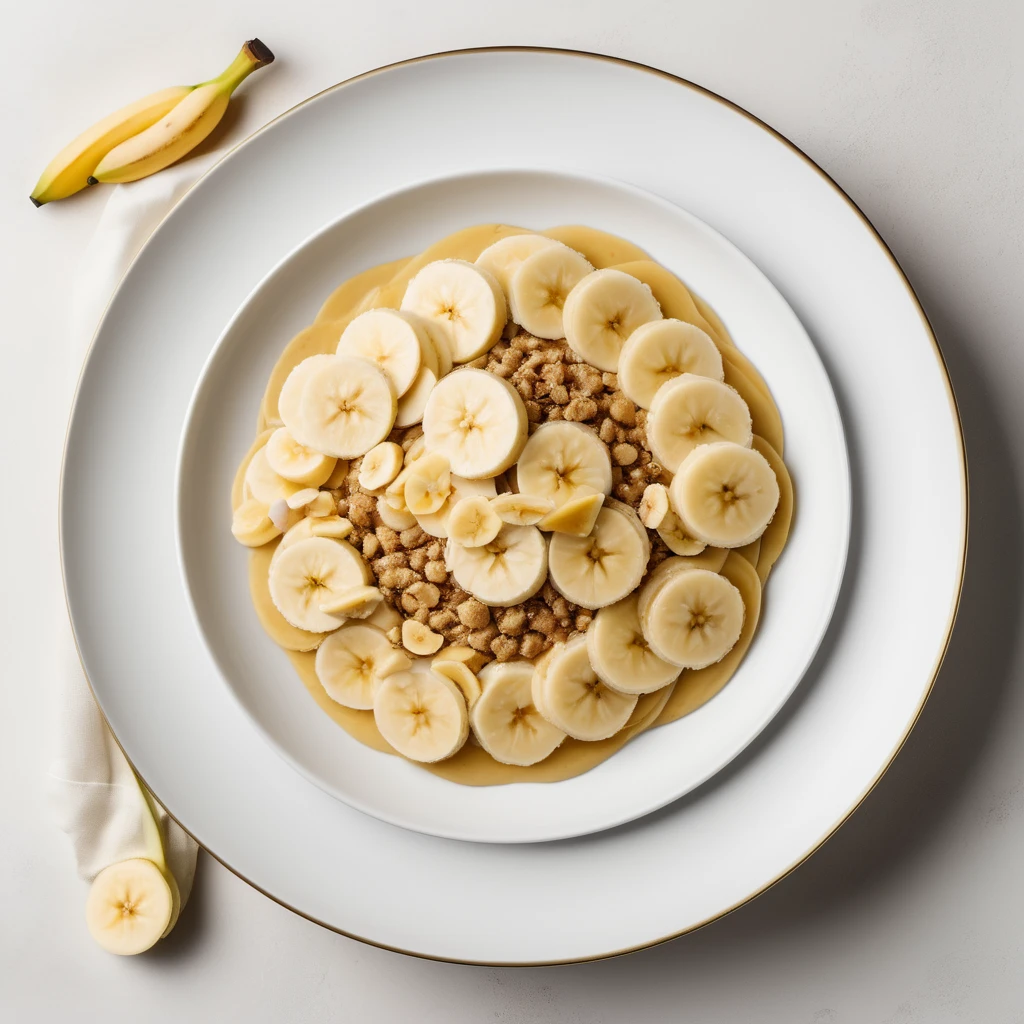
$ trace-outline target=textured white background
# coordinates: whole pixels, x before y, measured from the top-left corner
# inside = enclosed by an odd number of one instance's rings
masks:
[[[53,1],[44,8],[11,4],[5,9],[5,59],[0,69],[0,203],[3,329],[0,333],[0,461],[4,478],[0,517],[0,653],[0,1019],[23,1021],[278,1021],[743,1022],[887,1024],[1024,1021],[1024,886],[1020,882],[1024,832],[1024,697],[1020,685],[1024,353],[1019,308],[1024,269],[1024,9],[1018,0],[756,0],[591,2],[426,0],[415,2],[180,0],[172,7],[129,0]],[[288,913],[203,856],[193,900],[173,936],[145,957],[122,960],[102,954],[84,932],[82,885],[73,874],[69,848],[42,811],[52,614],[57,597],[56,497],[63,428],[64,328],[70,281],[104,200],[101,190],[37,211],[26,200],[37,173],[58,148],[97,117],[152,89],[217,73],[243,39],[256,33],[278,53],[278,63],[249,82],[217,139],[235,141],[310,93],[377,65],[436,50],[505,43],[577,47],[631,58],[690,78],[742,104],[792,139],[834,176],[873,220],[907,270],[932,319],[950,366],[965,422],[972,484],[971,556],[963,607],[949,657],[923,718],[897,762],[860,811],[810,862],[755,903],[694,935],[618,961],[543,970],[476,969],[416,961],[339,938]],[[441,111],[438,130],[458,122],[458,111]],[[450,143],[472,146],[471,125]]]

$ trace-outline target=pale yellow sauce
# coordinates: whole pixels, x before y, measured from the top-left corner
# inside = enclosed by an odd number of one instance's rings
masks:
[[[677,682],[655,693],[641,696],[626,726],[617,735],[597,743],[566,739],[548,758],[533,766],[521,767],[499,764],[479,746],[469,742],[449,760],[419,766],[437,775],[465,785],[498,785],[516,782],[554,782],[582,774],[608,758],[645,729],[677,720],[707,702],[725,686],[742,660],[753,637],[760,614],[762,586],[786,542],[793,514],[793,485],[780,455],[784,446],[781,418],[764,380],[737,348],[717,315],[673,275],[630,242],[596,229],[571,224],[541,232],[578,250],[597,268],[616,267],[648,283],[666,315],[694,324],[709,333],[722,353],[727,382],[749,403],[756,436],[754,446],[769,460],[779,479],[781,500],[775,517],[760,540],[730,553],[711,548],[691,559],[694,565],[722,572],[740,591],[747,612],[739,641],[720,663],[698,671],[683,671]],[[232,506],[240,504],[245,467],[269,435],[268,427],[278,426],[277,399],[290,370],[309,355],[333,352],[347,321],[369,306],[398,308],[408,282],[422,266],[437,259],[456,258],[472,261],[491,243],[527,229],[488,223],[456,232],[417,255],[369,269],[342,284],[326,299],[315,321],[287,344],[269,379],[260,412],[257,439],[239,467],[232,488]],[[303,684],[317,704],[352,737],[375,750],[396,754],[379,733],[372,712],[349,709],[330,699],[315,675],[315,648],[324,636],[292,627],[278,612],[269,595],[268,568],[278,540],[251,552],[250,589],[256,614],[269,636],[286,650]]]

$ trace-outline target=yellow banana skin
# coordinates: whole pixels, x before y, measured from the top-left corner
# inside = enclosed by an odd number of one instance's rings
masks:
[[[220,76],[193,89],[153,124],[109,150],[92,172],[88,182],[120,183],[134,181],[163,169],[180,159],[202,142],[213,130],[224,115],[233,91],[249,74],[274,60],[274,54],[258,40],[254,39],[245,44],[233,63]]]
[[[179,86],[165,89],[145,97],[102,119],[60,151],[43,172],[30,197],[37,207],[54,200],[65,198],[85,188],[89,183],[88,179],[103,156],[113,148],[157,122],[182,101],[193,90],[193,86]]]

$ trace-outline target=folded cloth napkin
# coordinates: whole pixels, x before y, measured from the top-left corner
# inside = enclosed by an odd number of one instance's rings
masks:
[[[128,762],[110,732],[90,691],[73,641],[65,607],[62,603],[58,630],[63,640],[57,680],[55,750],[47,781],[48,798],[56,822],[72,841],[80,875],[89,881],[111,863],[148,854],[143,825],[146,812],[145,799]],[[145,180],[114,187],[86,253],[72,293],[69,364],[72,382],[76,381],[100,317],[131,260],[174,203],[216,158],[212,155],[189,160]],[[175,876],[183,906],[191,890],[198,848],[194,840],[153,800],[168,867]]]

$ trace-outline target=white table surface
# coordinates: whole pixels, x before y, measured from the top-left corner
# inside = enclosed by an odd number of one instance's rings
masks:
[[[279,1021],[744,1022],[890,1024],[1024,1021],[1024,883],[1024,701],[1020,681],[1024,347],[1020,323],[1024,227],[1024,10],[1018,0],[755,0],[594,2],[423,0],[419,3],[249,0],[180,0],[172,7],[129,0],[53,1],[44,6],[7,5],[2,83],[0,188],[3,332],[0,347],[0,464],[4,475],[0,593],[3,694],[0,732],[0,1019],[14,1021]],[[564,46],[617,54],[689,77],[750,109],[802,147],[848,190],[894,249],[924,301],[948,360],[964,418],[972,484],[971,554],[963,605],[950,654],[922,720],[893,767],[860,811],[810,862],[751,905],[694,935],[617,961],[542,970],[478,969],[424,962],[360,945],[293,916],[202,855],[193,899],[172,937],[147,956],[119,959],[100,952],[87,935],[68,843],[44,815],[41,780],[47,763],[52,621],[58,598],[56,495],[64,423],[65,325],[70,281],[105,198],[100,190],[36,211],[26,199],[38,173],[57,149],[99,116],[156,87],[211,76],[255,33],[275,49],[279,61],[250,81],[229,115],[223,139],[237,139],[311,93],[366,69],[418,54],[466,46],[510,43]]]

